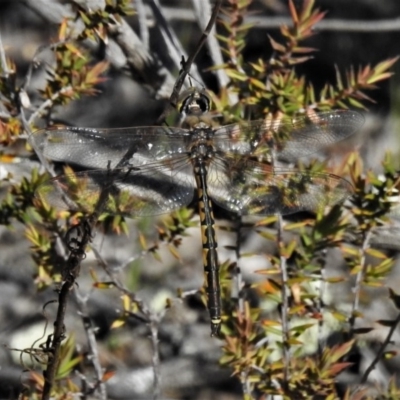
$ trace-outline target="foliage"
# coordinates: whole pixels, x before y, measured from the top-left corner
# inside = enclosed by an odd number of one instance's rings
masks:
[[[356,323],[363,318],[361,302],[365,291],[385,287],[394,261],[388,254],[374,245],[376,233],[388,228],[395,209],[400,179],[389,153],[382,164],[384,175],[378,176],[372,171],[365,172],[359,154],[351,153],[332,173],[349,176],[354,189],[350,201],[305,217],[297,222],[284,222],[280,217],[267,217],[252,227],[266,244],[275,243],[275,252],[263,254],[269,264],[269,268],[260,268],[257,272],[262,279],[257,283],[241,285],[239,264],[250,254],[241,254],[241,241],[231,248],[237,255],[236,262],[227,261],[220,266],[223,308],[222,349],[221,365],[230,369],[242,385],[245,398],[263,398],[269,395],[281,395],[284,399],[322,397],[328,399],[338,398],[337,389],[338,375],[351,366],[349,356],[373,327],[361,327]],[[337,72],[336,84],[326,84],[318,93],[306,78],[297,74],[296,66],[307,62],[314,51],[302,43],[314,34],[313,27],[326,15],[314,7],[314,0],[304,0],[301,10],[296,10],[292,1],[288,3],[293,23],[292,27],[282,26],[280,39],[270,37],[271,57],[261,57],[255,62],[247,62],[242,55],[251,26],[242,23],[252,0],[228,0],[218,30],[218,38],[225,58],[223,64],[211,68],[223,70],[230,79],[228,86],[212,96],[223,124],[255,118],[281,119],[283,115],[291,117],[301,112],[306,114],[338,108],[366,108],[365,101],[372,101],[364,92],[375,88],[377,83],[390,77],[389,70],[397,59],[386,60],[374,66],[359,67],[356,73],[352,66],[344,73]],[[96,60],[84,44],[85,40],[106,42],[111,25],[119,23],[122,17],[130,14],[129,1],[107,0],[104,9],[92,10],[76,5],[76,16],[83,24],[83,29],[77,33],[68,19],[61,23],[57,40],[51,47],[54,59],[51,68],[47,67],[46,85],[40,91],[41,101],[28,118],[28,126],[23,124],[24,107],[19,100],[24,88],[15,85],[16,66],[9,60],[1,68],[0,90],[3,106],[9,116],[0,118],[0,141],[9,147],[16,141],[23,128],[27,131],[35,128],[38,117],[50,121],[55,111],[77,99],[98,94],[98,85],[107,78],[108,63]],[[58,266],[66,262],[56,251],[56,238],[64,237],[70,227],[88,216],[81,212],[59,212],[33,198],[39,185],[49,178],[50,168],[45,175],[35,171],[15,184],[9,176],[3,180],[9,191],[0,206],[0,223],[9,226],[16,220],[26,225],[25,235],[31,244],[32,257],[37,267],[36,285],[40,290],[63,280]],[[110,280],[102,280],[92,271],[93,287],[97,290],[118,290],[121,297],[121,311],[112,324],[112,329],[120,329],[134,318],[148,325],[153,335],[172,301],[168,298],[163,309],[156,313],[105,269]],[[179,261],[182,239],[196,223],[191,210],[183,209],[173,213],[157,226],[157,238],[149,240],[143,232],[138,235],[143,254],[151,254],[157,262],[163,261],[160,250],[164,245]],[[71,379],[71,373],[83,358],[83,354],[74,355],[75,342],[71,337],[63,346],[53,392],[54,398],[67,398],[80,390]],[[334,301],[325,300],[324,293],[327,287],[342,287],[347,278],[352,281],[351,310],[337,309]],[[102,230],[128,234],[128,228],[123,216],[104,212],[96,219]],[[388,358],[397,355],[390,347],[390,339],[398,322],[399,317],[390,320],[380,320],[375,322],[390,329],[387,337],[378,356]],[[328,253],[339,253],[346,267],[346,275],[327,275]],[[38,398],[44,387],[43,375],[32,371],[28,398]],[[343,334],[343,340],[333,345],[322,345],[327,339],[325,327],[328,323]],[[388,387],[377,388],[382,398],[393,398],[398,392],[394,379]],[[399,295],[389,288],[387,302],[398,310],[400,306]],[[351,386],[346,398],[355,398],[364,394],[361,387]],[[249,299],[252,293],[256,295],[259,304],[253,305]],[[239,295],[234,296],[233,286],[239,285]],[[329,168],[315,163],[307,168]],[[242,225],[231,230],[239,236]],[[306,342],[315,344],[311,350],[305,347]],[[106,373],[96,384],[109,379]],[[231,104],[232,96],[237,96],[238,102]],[[367,372],[362,378],[364,384],[369,377]],[[206,303],[204,288],[200,297]]]

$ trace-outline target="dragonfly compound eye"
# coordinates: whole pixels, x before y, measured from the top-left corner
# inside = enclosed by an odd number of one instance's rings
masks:
[[[209,96],[205,90],[200,90],[196,88],[191,88],[181,94],[178,108],[180,113],[186,115],[195,115],[207,113],[210,109],[211,100]]]

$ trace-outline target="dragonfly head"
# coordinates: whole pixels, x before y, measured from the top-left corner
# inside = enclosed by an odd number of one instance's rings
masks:
[[[199,90],[198,88],[192,87],[182,93],[179,99],[178,105],[178,109],[181,114],[185,116],[192,115],[200,115],[209,112],[211,103],[211,99],[207,92],[203,89]]]

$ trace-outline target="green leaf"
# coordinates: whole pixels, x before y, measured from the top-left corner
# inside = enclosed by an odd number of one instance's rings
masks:
[[[391,351],[385,351],[382,356],[382,358],[386,359],[390,359],[396,357],[398,354],[398,352],[393,350]]]
[[[236,80],[244,82],[248,80],[248,79],[247,75],[236,70],[232,69],[230,69],[225,70],[225,71],[228,76],[229,77]]]
[[[331,315],[337,320],[341,322],[346,322],[348,319],[347,315],[344,314],[338,311],[331,311]]]
[[[342,276],[337,276],[339,277],[331,277],[325,278],[325,282],[333,284],[338,283],[339,283],[343,282],[347,280],[346,278]]]
[[[297,334],[301,334],[305,332],[307,330],[316,326],[316,323],[311,323],[307,324],[304,324],[300,325],[290,328],[290,332],[297,333]]]
[[[376,249],[372,248],[367,248],[365,252],[369,255],[376,258],[381,259],[387,259],[387,255],[384,253]]]

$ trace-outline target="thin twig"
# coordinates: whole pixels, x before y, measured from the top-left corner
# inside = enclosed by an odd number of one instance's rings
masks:
[[[146,19],[145,10],[143,2],[143,0],[136,0],[135,4],[138,17],[139,24],[140,36],[144,47],[148,52],[149,48],[149,32],[147,23]]]
[[[96,259],[110,278],[117,289],[122,293],[128,296],[131,301],[137,305],[139,311],[143,314],[144,318],[140,315],[131,313],[131,316],[139,319],[147,324],[150,328],[153,351],[152,363],[154,378],[153,396],[154,400],[160,399],[161,389],[161,375],[160,358],[158,344],[158,330],[159,324],[164,315],[164,311],[157,313],[153,312],[143,301],[137,298],[136,294],[127,289],[116,277],[100,253],[95,246],[92,246],[92,250],[96,258]]]
[[[203,29],[208,19],[212,12],[211,9],[211,5],[209,0],[192,0],[192,4],[198,24],[202,30]],[[221,50],[221,48],[215,35],[216,33],[216,29],[215,24],[211,30],[209,37],[206,43],[209,50],[210,56],[212,61],[212,65],[222,65],[224,62]],[[215,74],[218,80],[220,88],[225,88],[229,82],[229,79],[224,69],[220,68],[215,71]],[[230,98],[231,104],[236,103],[237,99],[237,95],[233,94]],[[231,96],[231,93],[228,94]]]
[[[235,220],[235,228],[236,238],[235,249],[236,267],[235,267],[232,281],[232,285],[236,286],[237,296],[237,309],[239,314],[244,315],[245,311],[245,305],[243,295],[243,279],[241,269],[239,265],[240,260],[241,256],[241,248],[242,238],[241,236],[242,220],[241,216],[237,216]],[[240,380],[242,388],[243,393],[246,398],[252,399],[251,389],[250,385],[249,376],[249,368],[245,368],[240,373]]]
[[[159,30],[165,42],[167,49],[168,55],[172,60],[177,70],[180,70],[182,57],[187,58],[186,52],[182,46],[180,41],[177,37],[165,18],[163,14],[163,10],[155,0],[148,0],[148,4],[151,9],[154,16],[156,22],[156,26]],[[191,70],[191,74],[197,81],[202,82],[202,79],[196,65],[194,64]]]
[[[283,245],[283,219],[281,215],[278,215],[277,224],[277,237],[279,253],[280,265],[281,276],[282,282],[281,290],[282,302],[281,312],[282,324],[282,344],[284,364],[283,373],[283,384],[287,385],[289,377],[290,352],[289,341],[289,304],[288,289],[289,291],[288,282],[288,278],[286,258],[281,254],[281,249]]]
[[[184,82],[187,76],[190,72],[191,67],[199,52],[204,45],[216,21],[223,0],[217,0],[215,5],[208,24],[203,32],[201,37],[195,49],[188,59],[184,64],[178,78],[175,83],[172,93],[170,97],[170,102],[166,110],[162,114],[159,118],[157,122],[161,124],[169,113],[171,109],[175,109],[179,99],[179,95]]]
[[[381,32],[400,31],[400,18],[391,18],[393,19],[369,20],[334,19],[325,19],[317,23],[315,26],[317,31],[357,32],[372,33]],[[246,24],[253,24],[255,29],[280,29],[284,25],[290,26],[293,22],[290,17],[278,16],[271,17],[259,16],[245,16],[243,23]],[[194,21],[195,19],[192,12],[187,8],[165,7],[163,8],[165,17],[169,20]]]
[[[350,339],[352,336],[352,331],[353,333],[356,318],[356,314],[359,309],[359,305],[361,292],[361,288],[365,275],[367,267],[366,260],[366,251],[370,244],[370,240],[372,232],[368,231],[364,238],[362,246],[360,250],[360,266],[361,266],[360,270],[357,274],[356,281],[353,289],[354,293],[354,298],[351,310],[351,314],[349,319],[349,323]]]
[[[34,122],[35,119],[39,117],[41,113],[45,111],[47,108],[51,108],[54,104],[55,100],[56,100],[63,94],[71,90],[72,91],[73,90],[71,86],[66,86],[53,94],[50,98],[46,100],[37,108],[35,112],[33,112],[27,121],[29,125]]]
[[[6,83],[6,84],[9,83],[9,79],[12,72],[9,68],[1,36],[1,33],[0,36],[0,69],[1,75]],[[8,120],[12,117],[11,116],[10,112],[6,109],[5,104],[7,104],[9,100],[2,96],[1,101],[0,99],[1,105],[1,107],[5,109],[0,111],[0,115],[1,114],[0,118],[4,120]]]
[[[26,118],[23,107],[19,109],[20,113],[22,125],[24,129],[27,134],[27,140],[30,146],[32,147],[35,152],[37,157],[38,157],[41,164],[49,174],[53,177],[57,176],[53,169],[50,165],[36,144],[33,138],[33,134],[30,128],[29,123]]]
[[[80,271],[80,264],[85,255],[85,248],[87,244],[91,239],[91,230],[89,224],[81,229],[82,236],[80,240],[73,243],[70,247],[71,252],[63,273],[64,281],[59,292],[57,316],[55,321],[51,344],[48,350],[49,354],[47,368],[43,373],[44,381],[42,396],[42,400],[49,400],[54,383],[55,377],[60,360],[61,343],[65,336],[65,327],[64,323],[68,298],[70,292],[73,288]]]
[[[327,250],[323,249],[319,255],[319,259],[321,260],[321,266],[320,275],[321,276],[317,277],[319,285],[317,290],[318,292],[317,300],[315,301],[317,310],[320,314],[320,317],[318,319],[318,333],[317,337],[319,338],[323,337],[323,331],[322,333],[324,321],[323,317],[324,313],[324,308],[323,295],[325,292],[325,276],[326,271],[324,259],[326,258]],[[322,345],[320,340],[318,340],[318,347],[317,349],[318,359],[321,359],[323,350]]]
[[[391,341],[392,337],[396,330],[400,322],[400,312],[397,317],[393,322],[392,326],[391,326],[387,335],[376,354],[375,357],[362,376],[360,382],[361,384],[365,384],[367,381],[369,375],[375,367],[379,361],[381,361],[383,357],[384,352],[386,348]]]
[[[330,19],[324,20],[316,24],[316,30],[323,31],[334,31],[357,32],[371,33],[376,34],[377,32],[400,31],[400,18],[394,18],[396,19],[376,20],[352,20],[334,19]]]
[[[238,300],[238,309],[240,313],[244,314],[245,309],[244,305],[243,292],[243,279],[241,269],[239,265],[241,256],[241,246],[242,240],[241,233],[242,223],[242,219],[239,215],[235,221],[235,230],[236,236],[235,251],[236,265],[234,277],[235,284],[237,292]]]
[[[159,350],[159,344],[158,335],[160,319],[159,317],[155,318],[152,318],[149,325],[150,327],[151,341],[153,349],[152,361],[152,365],[154,372],[153,395],[153,399],[156,400],[160,399],[161,393],[161,366]]]
[[[104,372],[101,366],[100,361],[97,342],[96,343],[95,329],[90,318],[88,314],[87,307],[88,296],[83,297],[75,290],[75,298],[77,303],[79,315],[81,316],[83,323],[84,329],[86,333],[89,350],[90,357],[88,357],[93,366],[95,372],[96,380],[97,381],[95,387],[99,389],[99,395],[101,400],[107,400],[107,395],[105,383],[102,380]]]
[[[0,36],[0,64],[1,68],[2,76],[7,80],[11,72],[8,67],[7,61],[4,48],[1,37],[1,33]]]

